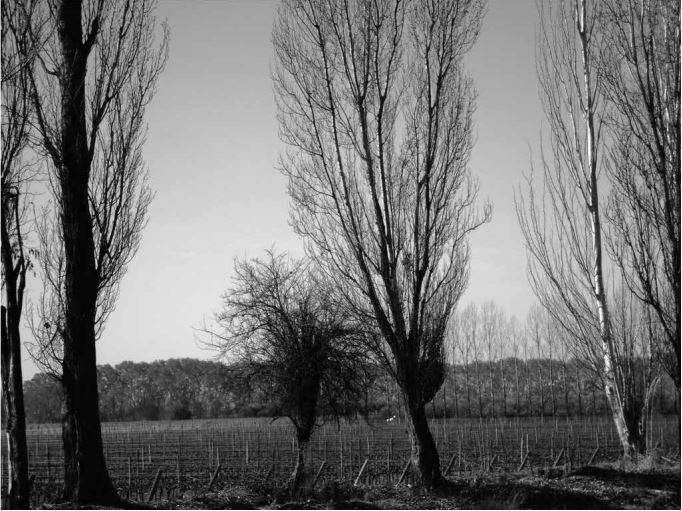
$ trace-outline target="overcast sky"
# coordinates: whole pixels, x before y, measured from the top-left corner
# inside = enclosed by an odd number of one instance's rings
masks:
[[[124,279],[115,313],[111,316],[97,348],[98,364],[186,357],[210,358],[212,354],[196,346],[194,329],[221,307],[220,296],[230,285],[234,257],[257,256],[270,246],[300,254],[302,245],[287,223],[289,202],[284,177],[274,168],[282,145],[278,138],[270,71],[272,61],[271,28],[278,3],[272,0],[190,1],[160,0],[156,16],[169,22],[171,33],[170,55],[155,98],[147,112],[149,131],[144,153],[151,172],[151,184],[156,193],[141,246]],[[536,147],[542,119],[537,90],[534,41],[537,17],[533,0],[490,0],[479,41],[465,62],[478,90],[476,141],[471,162],[472,173],[480,179],[481,199],[487,198],[494,204],[493,219],[471,237],[471,279],[462,303],[492,299],[508,313],[523,317],[534,299],[527,281],[525,252],[513,205],[513,193],[528,166],[530,148]],[[31,360],[25,360],[24,375],[28,379],[37,371]]]

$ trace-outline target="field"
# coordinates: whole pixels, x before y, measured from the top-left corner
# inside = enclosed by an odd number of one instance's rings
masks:
[[[171,501],[184,496],[208,491],[212,479],[211,489],[256,485],[275,487],[286,482],[294,462],[293,430],[285,419],[220,419],[195,421],[104,423],[103,428],[106,460],[113,480],[121,495],[136,501],[147,500],[156,478],[156,488],[151,500]],[[605,416],[579,419],[459,419],[431,420],[431,427],[439,448],[443,470],[452,478],[475,474],[532,473],[576,467],[591,463],[617,460],[620,448],[612,422]],[[400,480],[409,456],[409,441],[400,422],[357,422],[329,423],[317,430],[313,438],[311,470],[316,474],[324,461],[316,486],[323,487],[333,481],[351,486],[358,478],[358,484],[366,487],[395,485]],[[35,475],[34,505],[52,501],[59,492],[62,478],[60,425],[29,425],[28,436],[30,473]],[[661,455],[670,460],[679,460],[679,438],[677,418],[657,417],[650,429],[650,439]],[[408,470],[402,481],[410,486],[411,476]],[[7,483],[3,478],[3,495]]]

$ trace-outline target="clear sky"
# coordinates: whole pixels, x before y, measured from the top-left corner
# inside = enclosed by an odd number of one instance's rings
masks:
[[[119,300],[97,347],[98,363],[115,364],[124,360],[145,361],[175,357],[209,358],[214,355],[197,347],[194,329],[221,307],[220,296],[230,285],[234,257],[256,256],[272,246],[300,254],[302,245],[288,225],[288,199],[285,180],[275,166],[282,145],[277,136],[276,114],[270,76],[272,57],[270,35],[277,4],[275,0],[160,0],[156,17],[167,20],[172,31],[169,62],[159,81],[157,94],[147,112],[149,131],[144,153],[151,172],[151,184],[156,193],[141,246],[122,283]],[[530,148],[536,146],[542,118],[537,91],[534,42],[537,15],[533,0],[490,0],[479,41],[465,61],[478,89],[477,138],[471,162],[472,172],[480,179],[481,197],[494,202],[493,220],[472,236],[471,280],[463,302],[493,300],[510,314],[523,316],[534,299],[526,278],[526,256],[514,211],[513,193],[528,165]],[[25,360],[24,375],[28,379],[37,371],[32,362]]]

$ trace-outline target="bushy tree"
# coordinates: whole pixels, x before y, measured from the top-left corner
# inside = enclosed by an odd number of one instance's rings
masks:
[[[362,399],[368,376],[366,355],[361,343],[364,335],[345,308],[339,306],[329,285],[314,272],[310,264],[303,260],[292,260],[286,255],[269,251],[263,259],[236,261],[233,287],[225,294],[223,310],[214,317],[218,327],[211,332],[207,343],[229,359],[238,361],[247,368],[249,378],[255,378],[264,385],[278,415],[288,418],[295,427],[298,449],[297,460],[290,482],[291,491],[297,491],[304,480],[310,439],[314,429],[324,418],[323,411],[337,418],[342,414],[344,401],[358,401]]]

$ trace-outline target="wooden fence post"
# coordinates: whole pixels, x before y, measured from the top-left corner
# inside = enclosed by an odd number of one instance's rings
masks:
[[[409,469],[411,464],[411,460],[408,460],[405,466],[397,483],[396,482],[396,486],[400,485],[403,481]]]
[[[491,470],[494,463],[497,460],[498,456],[499,455],[495,454],[490,461],[485,471],[485,473],[489,472]]]
[[[322,473],[324,468],[326,465],[326,460],[323,460],[318,470],[312,483],[311,490],[312,491],[317,483]]]
[[[599,446],[597,446],[592,454],[589,459],[587,463],[587,465],[591,465],[595,458],[598,452],[599,448]]]
[[[563,447],[554,461],[553,466],[553,468],[556,468],[559,462],[564,454],[565,450]]]
[[[357,486],[366,467],[368,463],[369,459],[367,458],[366,458],[355,480],[354,485],[355,486]]]
[[[209,482],[208,486],[207,491],[210,491],[221,469],[221,464],[220,466],[219,462]]]
[[[454,462],[457,455],[455,454],[457,453],[453,454],[450,460],[444,473],[444,474],[446,477],[449,473],[454,463]]]
[[[148,502],[150,502],[156,493],[160,477],[162,470],[163,469],[159,468],[154,479],[152,486],[146,500]]]
[[[520,472],[525,466],[527,462],[529,457],[529,453],[527,452],[524,457],[517,471]]]

